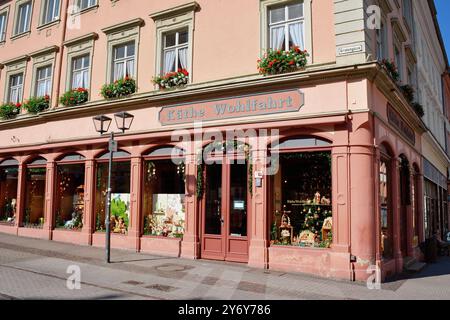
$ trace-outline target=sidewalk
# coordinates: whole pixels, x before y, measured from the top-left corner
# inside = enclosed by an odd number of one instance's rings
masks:
[[[381,290],[369,290],[364,283],[355,283],[318,278],[299,274],[289,274],[250,268],[245,265],[201,260],[193,261],[174,258],[168,258],[115,250],[112,251],[112,265],[104,263],[104,249],[76,246],[48,241],[22,238],[0,234],[0,299],[187,299],[230,299],[237,300],[260,299],[306,299],[310,300],[337,299],[450,299],[450,258],[444,258],[438,264],[430,265],[420,274],[410,279],[384,284]],[[66,280],[71,275],[67,273],[68,266],[79,266],[81,273],[81,290],[69,290],[66,285]]]

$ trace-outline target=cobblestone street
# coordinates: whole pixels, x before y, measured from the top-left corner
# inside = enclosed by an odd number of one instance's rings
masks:
[[[444,258],[437,264],[427,266],[423,272],[412,277],[384,284],[381,290],[368,290],[365,284],[315,278],[307,275],[273,272],[267,273],[263,270],[253,269],[241,264],[222,263],[199,260],[194,261],[145,255],[113,250],[112,255],[113,264],[108,265],[103,262],[104,250],[100,248],[83,247],[53,242],[21,238],[0,234],[0,299],[231,299],[235,300],[260,299],[310,299],[314,300],[327,299],[450,299],[450,259]],[[67,289],[68,266],[79,266],[81,271],[81,289],[76,290]]]

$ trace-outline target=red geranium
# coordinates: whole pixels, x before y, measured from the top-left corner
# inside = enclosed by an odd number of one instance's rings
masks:
[[[16,106],[16,108],[21,108],[22,104],[20,103],[18,103],[14,106]]]

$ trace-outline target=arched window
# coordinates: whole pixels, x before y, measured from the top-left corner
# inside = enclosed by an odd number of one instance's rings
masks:
[[[380,231],[381,229],[380,239],[381,255],[383,259],[393,259],[393,214],[392,205],[393,207],[392,198],[392,170],[393,164],[391,155],[393,155],[385,145],[380,145],[379,183],[380,209]]]
[[[184,235],[185,212],[185,175],[184,150],[174,147],[163,147],[153,150],[144,157],[143,201],[143,231],[144,235],[176,238],[180,238]]]
[[[14,159],[6,159],[0,163],[0,223],[11,224],[12,226],[15,222],[16,216],[18,177],[18,168],[19,162]]]
[[[85,178],[85,157],[79,154],[73,153],[75,154],[68,154],[62,157],[57,162],[56,175],[55,212],[55,226],[57,229],[61,229],[73,231],[81,231],[83,226],[84,204]]]
[[[130,154],[122,150],[114,152],[112,169],[111,174],[111,232],[117,234],[127,234],[129,225],[130,215],[130,197],[131,167]],[[96,170],[96,181],[95,204],[96,219],[95,224],[97,232],[105,232],[106,203],[107,187],[109,168],[109,152],[97,157]]]
[[[47,161],[44,157],[33,158],[27,165],[26,170],[25,199],[24,213],[23,215],[22,226],[26,228],[42,228],[44,224],[45,212],[44,214],[45,206],[46,169]]]
[[[300,137],[286,140],[271,148],[270,160],[273,170],[269,183],[270,197],[272,198],[271,207],[273,213],[270,232],[271,241],[272,245],[286,245],[304,247],[330,248],[333,239],[332,232],[333,219],[332,210],[331,147],[331,143],[325,140],[314,137]]]

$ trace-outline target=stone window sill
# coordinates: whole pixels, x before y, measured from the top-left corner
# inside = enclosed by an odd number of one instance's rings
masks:
[[[16,40],[27,36],[31,34],[31,31],[28,31],[18,34],[15,35],[10,38],[12,40]]]
[[[38,29],[36,30],[41,30],[51,27],[60,23],[62,21],[59,19],[55,19],[57,20],[54,20],[50,22],[43,24],[42,24],[36,28]]]

